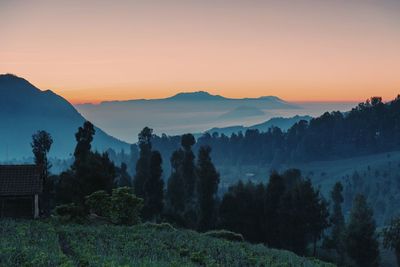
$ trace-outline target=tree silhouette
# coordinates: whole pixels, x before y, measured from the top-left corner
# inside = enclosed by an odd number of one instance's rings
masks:
[[[144,186],[145,182],[150,176],[150,166],[151,154],[152,148],[151,139],[153,135],[153,130],[147,127],[146,127],[138,134],[138,140],[139,138],[138,144],[140,151],[139,158],[136,164],[136,173],[134,177],[133,183],[135,195],[141,198],[145,198],[145,193]]]
[[[194,135],[190,134],[184,134],[181,138],[181,144],[183,148],[182,174],[184,180],[185,196],[185,200],[189,206],[191,202],[193,202],[194,198],[196,182],[196,177],[194,161],[195,157],[192,151],[192,147],[195,143]]]
[[[266,242],[269,246],[278,248],[281,247],[280,224],[279,210],[281,202],[281,199],[285,192],[285,183],[283,177],[276,172],[273,172],[270,177],[269,182],[266,187],[265,210],[266,224],[265,222],[266,234]]]
[[[168,210],[169,216],[173,217],[175,221],[181,221],[185,207],[185,198],[184,194],[185,194],[183,183],[183,179],[181,170],[183,158],[183,150],[179,149],[172,153],[172,155],[170,160],[172,169],[171,174],[168,180],[167,189],[166,200],[168,206]]]
[[[48,159],[48,154],[51,148],[53,141],[51,135],[47,132],[42,130],[35,133],[32,137],[32,141],[31,145],[35,160],[35,164],[40,168],[41,172],[41,176],[43,188],[43,194],[41,198],[43,211],[48,216],[50,209],[50,197],[51,199],[50,192],[52,191],[53,183],[52,181],[49,181],[49,176],[50,172],[51,164]]]
[[[199,151],[197,163],[197,175],[198,179],[197,186],[197,190],[199,210],[199,216],[198,229],[201,231],[210,230],[215,224],[216,198],[216,196],[218,190],[219,178],[219,174],[216,170],[212,162],[210,157],[211,149],[209,146],[202,146]]]
[[[96,191],[104,190],[111,194],[113,188],[116,175],[116,169],[113,163],[109,158],[107,153],[91,152],[91,144],[95,132],[94,127],[90,122],[86,121],[82,127],[79,127],[78,131],[75,136],[77,141],[77,143],[74,154],[75,159],[70,169],[60,174],[59,182],[57,188],[58,201],[62,203],[73,202],[79,204],[83,204],[86,196]]]
[[[375,231],[376,227],[373,217],[372,209],[368,206],[365,197],[360,194],[355,197],[350,215],[349,223],[348,223],[345,236],[346,252],[355,262],[359,267],[366,266],[364,267],[373,266],[379,266],[379,252],[378,243]]]
[[[338,253],[340,257],[340,263],[343,259],[344,247],[343,240],[343,236],[345,229],[345,222],[344,217],[342,211],[342,204],[344,200],[342,193],[343,191],[343,187],[341,183],[337,182],[334,186],[331,192],[331,197],[333,204],[333,211],[330,220],[332,226],[332,230],[329,242],[329,247],[335,249]]]
[[[35,164],[41,168],[42,174],[43,184],[45,184],[47,179],[49,175],[49,171],[51,167],[51,164],[48,159],[48,154],[50,150],[53,143],[53,140],[51,136],[48,132],[42,130],[37,132],[33,135],[32,136],[32,141],[31,145],[35,160]]]
[[[152,151],[150,161],[150,176],[146,180],[144,184],[145,196],[144,200],[143,213],[143,218],[149,220],[155,220],[160,217],[163,209],[164,184],[162,177],[162,161],[161,154],[157,151]]]
[[[121,165],[119,169],[119,174],[118,187],[130,187],[132,186],[131,179],[127,171],[127,164],[125,163],[121,163]]]

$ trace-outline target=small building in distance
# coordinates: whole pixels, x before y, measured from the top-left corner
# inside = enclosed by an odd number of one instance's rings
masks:
[[[42,192],[43,186],[40,169],[35,165],[0,165],[0,218],[39,218],[39,196]]]

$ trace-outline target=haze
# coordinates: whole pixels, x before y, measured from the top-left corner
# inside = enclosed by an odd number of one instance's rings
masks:
[[[160,98],[172,95],[177,92],[204,90],[229,97],[255,97],[263,95],[276,95],[288,101],[358,101],[374,95],[380,95],[389,100],[398,94],[400,81],[399,65],[400,59],[400,2],[393,0],[344,0],[316,1],[310,0],[280,1],[6,1],[0,3],[0,73],[13,73],[26,78],[42,89],[51,89],[74,103],[99,102],[104,100],[148,98]]]

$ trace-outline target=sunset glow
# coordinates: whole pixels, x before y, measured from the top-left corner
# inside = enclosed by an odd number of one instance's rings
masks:
[[[25,78],[42,89],[51,89],[74,103],[145,98],[160,98],[172,95],[178,92],[203,90],[229,97],[254,97],[266,95],[275,95],[290,101],[358,101],[377,94],[391,100],[400,92],[400,2],[395,0],[339,0],[253,1],[251,6],[245,1],[64,1],[6,1],[0,2],[0,73],[12,73]]]

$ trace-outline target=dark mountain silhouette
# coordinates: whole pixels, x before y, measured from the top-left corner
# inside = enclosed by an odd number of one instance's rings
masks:
[[[207,92],[203,91],[199,91],[197,92],[187,93],[185,92],[179,93],[171,97],[165,99],[168,99],[166,100],[181,101],[213,101],[224,100],[228,99],[219,95],[212,95]]]
[[[82,125],[85,119],[70,103],[60,96],[49,90],[42,91],[37,88],[26,80],[11,74],[0,75],[0,117],[1,123],[0,140],[0,160],[10,160],[16,158],[28,157],[32,156],[30,144],[32,134],[39,130],[46,130],[52,135],[54,142],[50,155],[52,157],[66,158],[72,153],[75,145],[75,140],[74,135],[78,127]],[[129,150],[129,145],[110,136],[100,129],[96,127],[96,134],[94,139],[93,148],[102,151],[112,148],[118,151],[122,149]]]
[[[256,129],[262,132],[266,132],[269,128],[274,127],[279,127],[282,131],[286,131],[292,126],[296,123],[302,120],[309,121],[313,118],[310,116],[301,116],[295,115],[297,116],[286,118],[282,117],[278,117],[272,118],[262,123],[254,125],[247,127],[239,125],[226,127],[222,127],[220,128],[216,127],[206,131],[211,134],[217,132],[215,133],[223,134],[229,136],[233,133],[238,133],[240,132],[245,133],[249,129]]]

